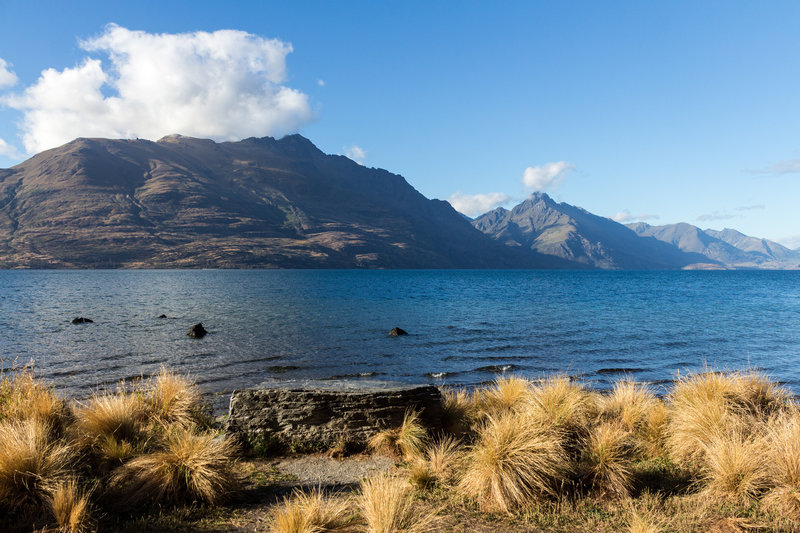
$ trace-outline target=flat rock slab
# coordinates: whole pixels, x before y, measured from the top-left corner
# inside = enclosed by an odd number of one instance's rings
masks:
[[[281,441],[330,446],[342,440],[352,443],[363,444],[373,434],[384,429],[400,427],[407,409],[419,410],[422,424],[432,428],[441,428],[442,400],[440,391],[433,385],[411,385],[402,383],[371,380],[325,380],[264,383],[257,388],[234,391],[231,395],[227,431],[248,438],[256,436],[273,437]]]

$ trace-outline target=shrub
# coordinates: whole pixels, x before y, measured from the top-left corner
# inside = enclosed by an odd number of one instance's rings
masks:
[[[194,434],[182,428],[174,428],[166,434],[163,443],[158,451],[133,458],[113,472],[110,483],[114,494],[124,499],[131,508],[151,503],[166,503],[201,502],[213,505],[224,501],[237,485],[231,468],[236,448],[229,438],[215,436],[211,433]]]
[[[431,513],[415,511],[413,496],[410,485],[403,480],[384,474],[365,479],[361,485],[361,493],[357,502],[360,513],[366,524],[367,533],[426,533],[437,530],[435,516]]]
[[[476,498],[482,508],[490,510],[498,509],[507,512],[531,502],[535,498],[554,494],[554,484],[561,479],[566,467],[567,461],[559,436],[523,417],[507,414],[499,417],[489,416],[479,430],[476,443],[470,448],[465,457],[465,472],[459,486],[469,496]]]

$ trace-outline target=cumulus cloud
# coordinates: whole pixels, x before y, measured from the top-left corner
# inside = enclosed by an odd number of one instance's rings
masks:
[[[235,30],[173,34],[154,34],[109,24],[100,36],[80,42],[81,48],[96,56],[88,56],[77,66],[60,70],[50,68],[42,72],[38,81],[19,94],[3,97],[0,102],[23,112],[22,130],[25,149],[36,152],[59,145],[79,136],[156,139],[174,133],[223,140],[235,140],[251,136],[279,136],[296,131],[314,117],[306,94],[286,86],[286,56],[293,50],[290,44]]]
[[[482,214],[491,210],[509,201],[511,199],[507,194],[496,192],[484,194],[468,195],[457,191],[448,198],[448,201],[456,211],[460,212],[469,216],[474,216]]]
[[[627,223],[635,221],[642,221],[660,219],[659,215],[651,214],[645,214],[633,215],[628,209],[624,209],[611,217],[611,219],[617,222],[622,223]]]
[[[363,163],[366,158],[367,152],[360,147],[356,145],[354,145],[348,148],[345,148],[345,156],[358,163],[363,165]]]
[[[12,86],[16,84],[18,80],[16,74],[9,69],[10,66],[4,59],[0,58],[0,88]]]
[[[552,162],[539,166],[527,167],[524,172],[522,180],[525,187],[533,189],[535,191],[543,191],[548,189],[557,187],[564,177],[576,168],[575,165],[562,161]]]

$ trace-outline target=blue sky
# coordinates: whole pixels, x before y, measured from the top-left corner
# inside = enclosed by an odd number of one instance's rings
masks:
[[[224,46],[284,47],[280,60],[267,72],[224,83],[222,89],[248,91],[254,106],[225,111],[232,99],[193,114],[192,127],[220,127],[219,139],[299,131],[328,153],[349,153],[364,164],[397,172],[428,197],[454,200],[461,208],[516,204],[536,189],[600,215],[663,224],[684,221],[706,228],[730,227],[800,247],[800,49],[800,2],[413,2],[139,2],[116,5],[111,2],[23,2],[0,0],[0,103],[0,167],[9,167],[59,135],[89,136],[105,130],[108,113],[86,116],[77,126],[57,125],[51,108],[81,97],[58,86],[89,59],[99,60],[96,71],[115,79],[109,53],[118,52],[134,29],[143,40],[161,34],[188,34],[229,29],[251,34],[247,41],[227,39]],[[170,72],[148,71],[144,54],[128,77],[150,72],[156,84],[176,73],[200,77],[206,85],[215,71],[230,77],[232,70],[170,68]],[[270,109],[276,99],[251,94],[258,76],[273,76],[269,90],[294,97],[292,109]],[[168,127],[160,123],[139,126],[134,117],[129,135],[147,137]],[[44,69],[55,69],[47,93],[32,97]],[[106,83],[101,98],[114,98],[119,90]],[[148,107],[146,90],[137,95],[137,105]],[[139,86],[128,78],[128,90]]]

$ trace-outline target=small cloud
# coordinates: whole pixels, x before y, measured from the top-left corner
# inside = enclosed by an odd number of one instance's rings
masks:
[[[774,174],[779,175],[793,173],[800,173],[800,159],[796,159],[792,160],[787,160],[779,162],[759,172],[759,173]]]
[[[12,159],[22,159],[23,156],[16,147],[7,143],[4,139],[0,138],[0,156],[4,156],[8,157]]]
[[[558,162],[552,162],[539,166],[527,167],[524,171],[522,180],[525,187],[530,188],[536,191],[543,191],[550,188],[556,188],[561,181],[572,171],[577,167],[564,161]]]
[[[173,133],[219,140],[237,140],[251,136],[280,136],[294,132],[315,118],[307,95],[287,85],[286,56],[292,52],[291,44],[236,30],[169,34],[130,30],[110,23],[101,35],[79,43],[88,54],[78,65],[60,70],[49,68],[41,72],[40,78],[21,93],[0,97],[0,102],[23,113],[21,127],[25,149],[32,153],[57,146],[78,137],[144,138],[154,140]],[[8,71],[3,67],[4,79],[9,80]]]
[[[15,85],[18,81],[16,74],[9,69],[10,66],[4,59],[0,58],[0,88],[5,87],[9,87]]]
[[[626,223],[636,221],[654,220],[660,218],[660,215],[650,214],[645,214],[633,215],[628,209],[624,209],[610,218],[613,220],[620,223]]]
[[[795,236],[784,237],[786,238],[777,239],[777,242],[791,249],[795,250],[800,249],[800,235],[793,235]]]
[[[701,215],[696,218],[697,221],[702,221],[706,222],[711,221],[726,220],[730,219],[737,218],[737,215],[732,214],[725,212],[716,211],[709,214],[705,214]]]
[[[734,208],[737,211],[742,211],[761,210],[766,208],[767,207],[763,204],[754,204],[750,205],[745,205]]]
[[[359,164],[363,165],[365,158],[366,160],[367,152],[360,147],[356,145],[352,145],[351,147],[345,149],[345,155],[352,160]]]
[[[469,216],[476,216],[487,212],[509,201],[511,199],[507,194],[496,192],[484,194],[468,195],[457,191],[448,198],[448,201],[456,211],[460,212]]]
[[[321,87],[325,86],[325,81],[321,79],[317,79],[317,85]]]

